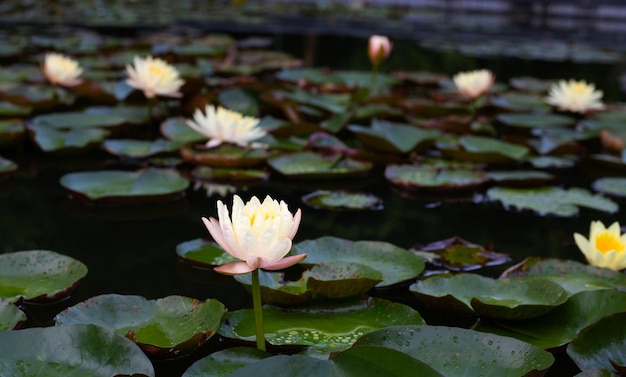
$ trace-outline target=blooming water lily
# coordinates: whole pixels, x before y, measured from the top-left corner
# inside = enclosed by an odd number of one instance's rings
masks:
[[[135,57],[133,65],[126,65],[126,71],[128,75],[127,84],[132,87],[143,91],[146,98],[153,98],[158,95],[169,97],[181,97],[182,95],[179,91],[184,82],[180,77],[178,71],[171,65],[159,58],[154,58],[150,55],[145,58]]]
[[[488,92],[495,82],[495,78],[491,71],[484,69],[478,70],[458,73],[453,76],[453,81],[457,91],[463,97],[474,99]]]
[[[621,234],[619,222],[614,222],[607,229],[601,221],[592,221],[590,228],[589,239],[577,233],[574,234],[574,238],[577,245],[584,255],[589,263],[597,267],[608,268],[614,270],[621,270],[626,268],[626,234]]]
[[[555,106],[560,110],[581,113],[585,113],[591,110],[600,110],[605,107],[601,101],[604,92],[595,89],[595,85],[583,81],[569,80],[561,80],[550,88],[546,102],[551,105]]]
[[[193,115],[193,120],[186,120],[187,125],[208,138],[207,147],[211,148],[227,142],[244,147],[250,145],[254,147],[260,145],[251,142],[266,135],[266,131],[258,126],[260,119],[247,116],[220,106],[207,105],[203,112],[197,108]]]
[[[47,80],[54,85],[58,85],[70,87],[80,84],[83,81],[79,78],[83,71],[77,61],[62,54],[50,52],[52,53],[46,53],[42,66],[42,70]]]

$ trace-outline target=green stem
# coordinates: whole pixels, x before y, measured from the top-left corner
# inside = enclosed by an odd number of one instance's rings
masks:
[[[263,316],[260,289],[259,276],[258,269],[255,269],[252,273],[252,285],[253,307],[255,319],[256,331],[256,341],[258,350],[266,351],[265,340],[263,324]]]
[[[371,88],[372,92],[374,92],[377,80],[377,77],[379,68],[379,64],[373,64],[372,69]]]

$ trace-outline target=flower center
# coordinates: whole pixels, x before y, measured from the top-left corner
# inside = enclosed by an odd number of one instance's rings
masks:
[[[157,65],[152,65],[148,67],[151,74],[152,75],[156,77],[161,77],[166,76],[166,71],[164,68],[164,67]]]
[[[624,245],[619,238],[615,237],[614,235],[607,232],[603,232],[596,236],[595,243],[596,249],[604,254],[610,251],[622,252],[624,249]]]

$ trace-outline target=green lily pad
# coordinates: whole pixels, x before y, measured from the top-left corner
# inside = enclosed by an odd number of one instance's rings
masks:
[[[481,170],[473,169],[448,169],[426,164],[421,165],[388,165],[385,170],[384,174],[386,179],[395,185],[405,188],[410,189],[449,190],[460,190],[471,189],[479,187],[486,183],[489,179],[487,173]]]
[[[344,158],[342,154],[326,155],[310,152],[300,152],[296,153],[286,154],[268,159],[267,164],[274,170],[283,175],[294,178],[321,179],[335,179],[339,177],[351,177],[365,174],[371,170],[373,166],[370,162],[357,161],[349,158]]]
[[[558,284],[571,295],[584,291],[604,289],[617,289],[626,286],[626,275],[617,271],[593,266],[570,260],[548,259],[543,259],[536,257],[530,257],[505,271],[502,277],[508,277],[531,276],[540,278],[550,280]]]
[[[493,266],[502,264],[507,262],[511,259],[508,255],[485,249],[483,246],[469,242],[459,237],[455,236],[450,238],[430,243],[426,245],[418,245],[411,248],[411,251],[425,258],[433,265],[453,271],[469,271],[479,269],[486,266]]]
[[[237,370],[247,365],[252,364],[269,357],[273,355],[266,352],[250,347],[234,347],[215,352],[197,361],[193,364],[183,373],[182,377],[212,377],[229,376]]]
[[[592,184],[592,188],[597,191],[606,194],[622,198],[626,197],[626,178],[616,177],[605,177],[596,180]]]
[[[64,113],[55,113],[40,115],[32,119],[31,124],[39,126],[46,126],[58,129],[89,128],[99,128],[118,127],[127,121],[126,117],[116,113],[104,114],[92,114],[84,112],[66,112]]]
[[[36,125],[32,124],[27,126],[28,130],[33,134],[33,140],[41,150],[45,152],[78,150],[97,146],[109,135],[109,131],[95,127],[84,129],[76,128],[67,130],[55,129],[46,125]]]
[[[164,139],[148,140],[124,139],[107,139],[102,144],[103,148],[112,154],[123,157],[132,158],[143,158],[162,153],[177,151],[181,144]]]
[[[307,253],[307,258],[300,263],[306,265],[329,263],[336,261],[350,262],[367,265],[383,273],[384,280],[377,284],[376,289],[406,282],[416,278],[424,270],[425,266],[421,258],[407,250],[385,242],[377,241],[351,241],[334,237],[327,236],[312,240],[306,240],[293,245],[292,255]]]
[[[24,134],[25,128],[21,120],[0,120],[0,147],[1,147],[17,143],[21,138]]]
[[[516,188],[494,187],[487,190],[487,196],[489,200],[496,201],[500,201],[506,209],[529,210],[533,211],[543,216],[550,215],[569,217],[576,216],[579,212],[579,207],[585,207],[610,213],[614,213],[618,211],[619,207],[617,203],[600,195],[595,195],[586,190],[579,188],[573,188],[565,189],[557,187]]]
[[[8,159],[7,159],[0,157],[0,178],[6,177],[7,176],[13,173],[18,170],[18,165],[14,162]]]
[[[550,106],[545,101],[544,97],[538,95],[525,93],[511,92],[503,93],[489,99],[491,105],[505,111],[524,112],[529,111],[533,111],[537,112],[542,111],[546,112],[550,110]]]
[[[568,116],[557,114],[541,114],[529,113],[527,114],[500,114],[496,116],[496,120],[509,127],[528,128],[549,128],[573,126],[576,121],[574,118]]]
[[[176,252],[178,257],[191,264],[203,267],[211,268],[220,265],[239,260],[224,251],[220,246],[213,242],[198,238],[193,240],[188,241],[181,243],[176,246]]]
[[[247,116],[255,117],[259,111],[259,104],[257,99],[244,89],[236,87],[222,91],[218,95],[220,102],[223,106]]]
[[[127,339],[102,328],[92,325],[76,325],[78,326],[42,327],[0,332],[0,375],[15,377],[29,377],[33,376],[46,377],[84,376],[97,377],[126,376],[137,376],[154,377],[155,373],[151,362],[137,346]]]
[[[507,142],[490,137],[476,136],[462,136],[455,142],[443,142],[437,143],[438,148],[442,150],[443,155],[457,159],[468,161],[492,163],[510,163],[519,161],[529,153],[529,149],[527,147]]]
[[[206,141],[206,137],[187,125],[184,117],[172,117],[165,120],[160,126],[161,134],[168,139],[176,142],[187,143],[194,143]]]
[[[234,57],[233,61],[225,60],[220,63],[213,64],[214,70],[219,73],[235,75],[252,75],[267,70],[276,70],[288,68],[294,68],[302,66],[302,61],[286,53],[278,51],[262,50],[240,50]]]
[[[487,173],[490,180],[494,181],[497,185],[504,186],[537,186],[550,184],[556,182],[556,177],[549,173],[543,171],[531,170],[518,170],[514,171],[490,171]]]
[[[402,124],[385,121],[373,120],[370,127],[366,127],[358,125],[349,125],[348,129],[356,134],[358,140],[368,148],[385,153],[407,153],[417,148],[424,148],[429,144],[433,144],[435,140],[440,134],[437,130],[425,130],[406,124]]]
[[[626,370],[626,326],[623,325],[626,318],[626,312],[622,313],[618,313],[602,318],[597,322],[583,329],[567,347],[567,353],[581,370],[599,369],[611,370],[614,366],[620,372]]]
[[[357,347],[365,345],[374,346],[380,346],[397,350],[407,354],[425,363],[444,375],[448,377],[465,376],[510,376],[543,376],[554,362],[554,357],[549,353],[539,348],[512,338],[482,333],[472,330],[443,326],[427,326],[413,325],[411,326],[396,326],[371,332],[363,336],[357,343]]]
[[[7,300],[0,298],[0,332],[14,329],[20,326],[21,323],[25,322],[27,318],[25,313],[19,309],[11,302]]]
[[[586,151],[579,143],[581,141],[597,138],[598,136],[597,132],[589,131],[583,131],[576,129],[555,127],[541,130],[536,130],[532,133],[538,137],[529,139],[526,141],[537,153],[542,155],[549,154],[573,154]]]
[[[383,200],[373,194],[361,192],[335,191],[318,190],[302,197],[302,201],[313,208],[340,211],[376,210],[383,210]]]
[[[112,170],[106,171],[91,171],[70,173],[61,177],[60,184],[73,196],[90,202],[107,204],[139,204],[151,202],[159,202],[181,198],[189,184],[176,170],[168,169],[147,168],[136,172]]]
[[[359,346],[350,348],[333,356],[332,359],[327,360],[303,355],[276,355],[242,367],[227,376],[234,377],[252,377],[259,376],[259,371],[271,376],[341,377],[350,376],[373,377],[381,376],[392,377],[409,377],[413,376],[428,377],[442,377],[443,375],[424,363],[406,354],[389,348],[366,346]],[[223,374],[211,374],[212,367],[207,374],[202,376],[212,377],[223,376]],[[224,369],[230,372],[230,368]]]
[[[270,174],[267,171],[258,169],[238,169],[216,168],[205,166],[198,166],[192,170],[191,174],[196,179],[214,181],[260,181],[267,180]]]
[[[559,169],[570,168],[576,166],[577,161],[577,157],[565,156],[530,156],[525,159],[535,168],[542,169],[548,169],[555,168]]]
[[[361,336],[373,330],[394,325],[409,324],[425,324],[418,312],[404,305],[377,298],[370,298],[366,300],[352,300],[314,305],[302,306],[291,308],[283,308],[267,305],[263,307],[263,318],[266,341],[270,344],[276,346],[310,346],[320,353],[326,354],[347,349]],[[252,342],[256,339],[254,314],[252,309],[243,309],[227,313],[219,330],[219,334],[228,338]]]
[[[297,89],[292,92],[282,91],[276,91],[272,93],[275,98],[285,101],[308,106],[335,114],[346,112],[350,103],[351,95],[344,93],[337,94],[319,93],[312,93]]]
[[[569,295],[559,285],[550,281],[536,278],[493,279],[475,274],[466,273],[450,276],[433,276],[415,283],[408,288],[423,301],[434,307],[445,309],[461,309],[461,314],[475,313],[480,316],[502,319],[519,320],[539,317],[567,301]]]
[[[8,117],[13,116],[17,117],[20,116],[26,116],[30,114],[32,110],[32,106],[23,106],[17,105],[11,102],[0,101],[0,116]]]
[[[60,88],[47,85],[23,84],[25,85],[13,86],[0,93],[0,98],[6,100],[20,106],[26,106],[31,107],[35,110],[42,110],[51,108],[59,104],[63,104],[67,105],[71,104],[75,101],[75,97],[69,92]]]
[[[337,261],[329,263],[316,264],[309,270],[304,271],[301,278],[296,281],[287,281],[283,272],[276,272],[260,271],[259,277],[260,281],[262,302],[270,304],[284,305],[297,304],[309,301],[313,299],[337,299],[363,295],[383,279],[382,273],[375,269],[366,265],[350,262]],[[235,280],[245,285],[251,293],[252,279],[250,274],[235,275]]]
[[[215,334],[226,311],[224,305],[217,300],[211,299],[202,302],[198,300],[181,296],[169,296],[155,300],[149,300],[139,296],[129,295],[106,294],[94,297],[66,309],[55,316],[55,322],[56,326],[87,324],[93,324],[127,337],[138,345],[150,358],[169,358],[181,356],[193,352]]]
[[[229,168],[235,168],[250,167],[260,165],[268,158],[276,154],[276,152],[264,149],[244,148],[238,146],[226,144],[223,144],[215,148],[207,149],[202,146],[197,147],[193,146],[184,146],[180,148],[180,153],[184,160],[190,163],[207,166]]]
[[[0,254],[0,298],[15,302],[21,299],[38,302],[55,301],[68,295],[76,288],[78,284],[87,274],[87,267],[79,261],[52,251],[42,250],[31,250]]]
[[[596,369],[591,369],[593,370],[589,370],[583,371],[575,375],[574,377],[620,377],[623,375],[616,372],[608,370]]]
[[[603,290],[585,291],[572,295],[566,303],[555,308],[547,314],[532,321],[499,321],[497,326],[482,323],[477,326],[476,330],[512,337],[545,349],[553,349],[564,345],[572,341],[582,329],[609,315],[626,311],[626,292],[608,289]]]
[[[545,93],[549,90],[552,83],[546,80],[542,80],[535,77],[523,76],[521,77],[515,77],[510,79],[510,85],[514,88],[521,91],[540,94]]]

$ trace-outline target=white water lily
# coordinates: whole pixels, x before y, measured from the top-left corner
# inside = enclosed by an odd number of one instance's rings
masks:
[[[574,234],[574,238],[577,245],[586,258],[588,263],[597,267],[608,268],[614,270],[621,270],[626,268],[626,234],[621,234],[620,226],[618,222],[614,222],[607,229],[601,221],[592,221],[590,228],[589,239],[577,233]]]
[[[257,118],[245,116],[239,113],[220,106],[207,105],[203,113],[200,109],[196,109],[193,115],[193,120],[187,120],[186,124],[209,139],[206,146],[210,148],[214,147],[226,142],[238,145],[244,147],[250,145],[254,147],[259,145],[252,142],[266,135],[266,131],[258,126],[260,120]]]
[[[605,107],[601,101],[604,92],[596,90],[595,86],[584,81],[568,80],[561,80],[550,88],[546,102],[552,106],[556,106],[559,110],[581,113],[585,113],[591,110],[600,110]]]
[[[391,52],[392,48],[392,44],[387,36],[373,35],[369,37],[368,46],[368,55],[372,64],[374,65],[378,65],[384,60],[388,58]]]
[[[42,66],[42,70],[47,80],[54,85],[59,85],[68,87],[75,86],[81,83],[80,75],[84,72],[76,60],[61,54],[51,52],[46,54]]]
[[[135,57],[133,65],[127,65],[126,70],[128,77],[127,84],[132,87],[143,91],[146,98],[153,98],[158,95],[169,97],[181,97],[182,95],[179,91],[184,82],[180,77],[178,71],[170,64],[159,58],[154,58],[150,55],[145,58]]]
[[[297,255],[286,257],[292,246],[292,241],[298,229],[301,218],[301,212],[299,208],[295,215],[290,212],[284,201],[279,202],[267,196],[261,204],[257,197],[253,197],[245,205],[239,196],[233,195],[232,219],[226,206],[218,199],[217,206],[219,220],[212,218],[202,218],[207,229],[217,243],[228,253],[241,261],[228,263],[215,268],[215,271],[228,275],[243,274],[261,268],[269,270],[279,270],[292,266],[305,258],[306,254]]]
[[[468,98],[476,98],[489,91],[495,82],[495,78],[491,71],[484,69],[480,70],[477,70],[459,73],[453,76],[453,81],[457,91],[462,96]]]

